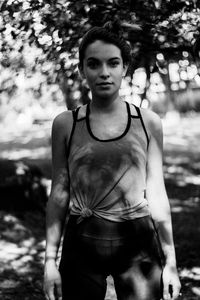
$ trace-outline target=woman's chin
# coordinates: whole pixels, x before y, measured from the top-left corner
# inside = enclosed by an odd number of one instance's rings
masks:
[[[95,97],[102,98],[113,98],[113,95],[114,97],[116,93],[115,91],[107,90],[103,90],[101,91],[96,92],[92,95]]]

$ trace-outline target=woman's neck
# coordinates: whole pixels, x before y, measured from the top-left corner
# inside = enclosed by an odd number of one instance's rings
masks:
[[[97,99],[95,96],[92,100],[91,105],[91,110],[96,111],[94,112],[110,113],[116,111],[121,107],[122,103],[120,96],[119,95],[115,98],[111,98],[107,99],[106,98],[102,99]]]

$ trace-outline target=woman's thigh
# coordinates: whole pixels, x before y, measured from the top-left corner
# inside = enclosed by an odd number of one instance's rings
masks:
[[[82,237],[78,235],[76,230],[73,226],[67,229],[67,230],[63,246],[62,255],[60,264],[59,269],[61,275],[62,283],[62,288],[63,300],[102,300],[105,298],[106,290],[106,274],[104,268],[105,263],[104,259],[103,254],[100,256],[98,252],[98,246],[95,241],[97,241],[86,237]]]
[[[89,270],[82,267],[82,266],[77,268],[77,266],[73,267],[73,269],[68,266],[63,270],[61,265],[60,270],[62,281],[62,300],[95,300],[93,299],[102,300],[105,298],[106,290],[106,281],[104,277],[100,274],[93,272],[93,270]]]
[[[156,231],[151,218],[149,217],[145,217],[134,221],[131,226],[133,233],[122,247],[116,256],[112,273],[114,280],[118,300],[160,300],[162,293],[162,252]]]
[[[115,275],[114,278],[115,287],[118,300],[160,300],[162,295],[161,282],[162,270],[160,266],[156,263],[151,261],[148,261],[144,259],[137,262],[133,263],[131,267],[122,273]]]

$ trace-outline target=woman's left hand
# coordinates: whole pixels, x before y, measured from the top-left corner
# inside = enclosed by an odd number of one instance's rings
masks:
[[[180,295],[181,284],[179,278],[178,273],[176,267],[167,265],[165,265],[162,276],[163,284],[163,300],[173,300],[177,299]]]

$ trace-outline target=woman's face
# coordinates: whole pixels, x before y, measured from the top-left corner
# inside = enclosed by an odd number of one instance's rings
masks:
[[[114,96],[118,97],[119,87],[120,89],[123,74],[127,69],[124,67],[120,49],[113,44],[106,43],[100,40],[97,40],[91,44],[86,48],[85,55],[83,62],[83,66],[81,70],[81,74],[86,79],[90,89],[93,97],[104,98],[109,98]]]

